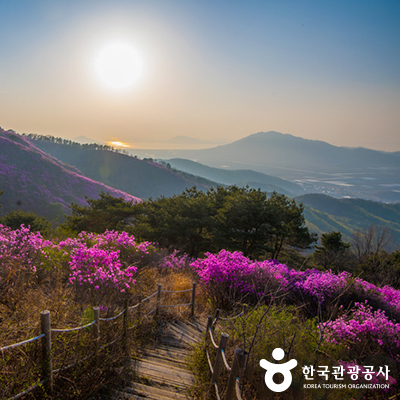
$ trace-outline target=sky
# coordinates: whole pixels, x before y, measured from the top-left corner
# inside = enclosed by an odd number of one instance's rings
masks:
[[[1,0],[0,8],[0,127],[22,133],[35,133],[72,139],[81,135],[104,142],[119,141],[134,148],[184,135],[215,143],[237,140],[257,132],[273,130],[309,139],[322,140],[338,146],[364,147],[388,151],[400,151],[400,2],[387,0],[225,0]],[[134,63],[106,50],[124,46],[133,56]],[[111,67],[105,60],[113,59]]]

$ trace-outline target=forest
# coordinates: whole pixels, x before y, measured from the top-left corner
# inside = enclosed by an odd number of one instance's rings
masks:
[[[30,327],[32,311],[51,304],[57,323],[76,321],[86,315],[91,306],[100,304],[103,310],[111,309],[120,295],[133,298],[156,284],[160,278],[172,287],[178,283],[196,281],[199,285],[199,303],[203,313],[213,313],[218,309],[226,319],[220,321],[221,329],[229,334],[232,348],[240,346],[248,352],[247,370],[252,372],[252,378],[244,381],[242,392],[246,400],[265,396],[264,371],[259,364],[260,359],[267,358],[275,348],[283,348],[286,360],[295,359],[302,368],[293,369],[293,383],[283,399],[302,395],[312,399],[362,398],[371,399],[385,399],[399,392],[400,332],[400,257],[389,228],[372,225],[366,230],[357,230],[349,242],[345,241],[340,232],[323,233],[319,239],[305,224],[303,205],[276,193],[269,195],[262,191],[245,187],[230,186],[211,189],[206,193],[193,188],[169,198],[150,199],[138,204],[103,192],[98,199],[88,199],[85,206],[71,204],[71,213],[65,216],[65,222],[54,228],[44,217],[20,211],[10,212],[0,219],[0,306],[1,325],[11,327],[18,319],[25,318],[24,327],[0,338],[6,344],[34,333]],[[189,364],[196,373],[196,398],[203,399],[207,391],[209,378],[205,372],[204,344],[195,349]],[[349,383],[346,389],[338,391],[323,387],[309,389],[303,386],[311,380],[310,371],[315,371],[314,383],[336,383],[338,377]],[[88,395],[83,388],[90,374],[82,371],[74,389],[77,397]],[[25,385],[7,380],[7,394],[20,390]],[[325,376],[320,373],[325,367],[342,373]],[[61,304],[68,305],[69,313],[63,314]],[[354,388],[355,382],[365,389]],[[367,384],[375,385],[369,390]],[[32,303],[32,294],[37,304]]]

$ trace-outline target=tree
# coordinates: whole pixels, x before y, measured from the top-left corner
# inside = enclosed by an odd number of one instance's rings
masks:
[[[85,196],[88,206],[80,206],[72,202],[70,207],[72,211],[71,215],[66,217],[66,222],[61,226],[67,229],[77,232],[84,231],[98,233],[102,233],[107,230],[129,231],[132,226],[133,219],[136,213],[135,204],[131,201],[127,201],[122,198],[116,198],[107,193],[101,192],[99,199],[90,199]]]
[[[356,260],[356,272],[364,279],[370,282],[380,285],[390,285],[398,287],[400,279],[399,256],[399,251],[392,253],[396,245],[396,240],[393,232],[388,226],[376,225],[372,224],[368,229],[361,230],[359,229],[353,234],[352,241],[352,245]]]
[[[377,225],[371,224],[369,228],[361,230],[359,229],[353,234],[352,241],[352,245],[356,256],[359,263],[371,256],[376,256],[383,252],[391,252],[394,248],[396,244],[395,241],[395,237],[393,232],[388,226]]]
[[[201,253],[210,250],[211,242],[209,233],[210,223],[210,205],[206,194],[193,187],[185,191],[180,195],[175,195],[169,198],[162,197],[154,201],[151,199],[138,206],[138,214],[133,233],[142,239],[154,241],[167,248],[172,247],[182,251],[193,257],[197,257]]]
[[[218,187],[216,191],[209,192],[214,211],[212,232],[214,245],[219,250],[223,248],[232,251],[240,251],[246,256],[258,257],[264,255],[270,244],[275,218],[271,208],[268,202],[266,193],[259,190],[232,186],[229,188]]]
[[[274,215],[272,236],[271,249],[271,257],[277,259],[284,246],[297,249],[306,249],[311,248],[312,244],[317,241],[317,233],[310,233],[308,228],[306,225],[304,215],[304,208],[303,204],[297,204],[295,200],[287,197],[288,196],[277,194],[275,191],[268,200],[269,205]]]
[[[147,240],[155,241],[166,247],[172,247],[185,252],[193,257],[197,257],[207,251],[212,252],[217,252],[222,249],[233,251],[241,251],[247,256],[255,258],[270,255],[274,258],[278,257],[283,247],[288,245],[292,248],[308,248],[316,239],[316,235],[310,233],[305,225],[303,213],[303,206],[285,196],[274,193],[270,198],[260,190],[232,186],[227,188],[219,187],[215,189],[210,189],[207,193],[199,192],[196,188],[188,189],[180,195],[176,195],[170,198],[162,198],[145,202],[140,206],[141,210],[138,214],[134,229],[135,235]]]
[[[348,249],[352,246],[348,243],[343,241],[341,231],[325,233],[321,235],[321,245],[316,247],[316,249],[314,253],[314,257],[318,264],[320,264],[325,269],[332,269],[338,272],[339,270],[350,269],[345,265],[351,260],[351,253]]]
[[[13,211],[6,214],[4,217],[0,218],[0,223],[4,225],[9,227],[14,230],[19,229],[23,225],[27,228],[29,225],[31,232],[40,232],[42,236],[46,237],[50,236],[52,230],[50,221],[43,217],[38,215],[33,212],[25,212],[21,210]]]

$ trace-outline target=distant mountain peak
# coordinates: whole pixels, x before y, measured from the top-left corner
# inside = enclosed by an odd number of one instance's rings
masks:
[[[165,143],[180,144],[209,144],[213,143],[209,141],[183,135],[180,135],[164,141]]]
[[[73,141],[82,144],[91,144],[93,143],[98,144],[102,144],[104,145],[106,143],[98,141],[87,137],[83,135],[82,135],[73,139]]]

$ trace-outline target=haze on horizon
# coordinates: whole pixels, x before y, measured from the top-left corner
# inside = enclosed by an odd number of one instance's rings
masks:
[[[137,1],[73,0],[22,0],[0,2],[0,95],[0,127],[22,133],[34,133],[72,138],[82,135],[104,142],[116,141],[135,146],[135,142],[160,142],[182,135],[209,141],[233,141],[257,132],[273,130],[315,140],[322,140],[338,146],[363,147],[389,151],[400,151],[400,3],[396,1],[365,0],[325,2],[317,0],[220,1],[146,0]],[[119,57],[118,46],[125,48],[130,58]]]

